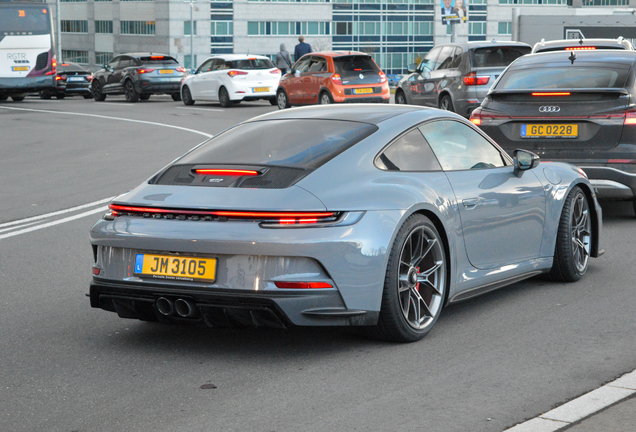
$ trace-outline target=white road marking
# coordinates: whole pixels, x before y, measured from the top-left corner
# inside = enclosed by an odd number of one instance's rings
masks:
[[[207,111],[225,112],[225,110],[221,109],[215,109],[211,108],[209,109],[203,108],[199,108],[181,107],[176,107],[176,109],[196,110]]]
[[[0,240],[11,237],[31,232],[53,226],[67,222],[85,217],[90,215],[108,210],[108,206],[105,206],[95,209],[89,211],[65,218],[34,226],[17,231],[12,232],[5,234],[0,235]]]
[[[13,226],[9,228],[0,229],[0,232],[4,232],[13,230],[17,229],[21,229],[25,227],[33,225],[39,222],[37,222],[37,221],[35,222],[28,223],[21,225]]]
[[[86,208],[102,204],[110,201],[115,197],[110,197],[104,199],[78,206],[53,212],[36,216],[0,224],[0,228],[27,223],[32,221],[36,221],[63,214],[72,212]]]
[[[579,397],[554,409],[537,417],[515,426],[504,431],[505,432],[554,432],[570,426],[572,424],[590,416],[612,405],[636,394],[636,370],[624,375],[618,379]]]
[[[45,110],[0,106],[1,109],[24,111],[38,112],[55,114],[70,115],[83,116],[130,122],[153,125],[181,130],[202,135],[208,138],[212,138],[213,135],[192,129],[155,122],[123,118],[108,116],[94,114],[71,112],[61,111]]]

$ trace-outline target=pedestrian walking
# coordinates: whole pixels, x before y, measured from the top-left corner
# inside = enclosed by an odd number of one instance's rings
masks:
[[[304,55],[312,52],[312,48],[311,48],[310,44],[304,42],[305,40],[304,36],[300,35],[298,39],[300,43],[295,46],[295,60],[297,61]]]
[[[280,44],[280,51],[276,55],[276,67],[280,69],[282,75],[285,75],[292,66],[292,61],[289,53],[286,49],[285,44]]]

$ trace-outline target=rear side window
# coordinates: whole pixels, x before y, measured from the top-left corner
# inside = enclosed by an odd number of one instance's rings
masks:
[[[508,47],[494,46],[496,47],[477,48],[472,51],[472,57],[473,67],[505,67],[518,58],[531,52],[531,47]]]
[[[374,125],[350,121],[328,120],[285,119],[279,120],[258,121],[241,124],[219,135],[187,155],[178,164],[224,164],[265,165],[309,169],[316,169],[351,146],[375,132],[378,128]]]
[[[378,168],[390,171],[439,171],[441,168],[437,160],[430,147],[418,129],[414,129],[396,140],[385,150],[377,157],[375,163]]]
[[[623,88],[628,74],[628,69],[612,68],[604,68],[599,65],[593,66],[563,66],[549,67],[541,65],[543,67],[528,69],[509,69],[501,78],[497,85],[497,90],[562,89],[615,88]]]
[[[344,77],[355,75],[362,73],[375,72],[379,72],[380,70],[376,64],[370,56],[364,56],[359,55],[355,56],[343,56],[334,58],[334,65],[337,73]]]
[[[506,165],[505,160],[497,148],[470,127],[459,122],[442,120],[428,123],[421,126],[419,128],[445,171],[483,169],[501,167]]]
[[[230,68],[234,69],[251,70],[272,69],[274,67],[270,60],[266,59],[245,59],[243,60],[237,60],[229,62],[231,64]]]

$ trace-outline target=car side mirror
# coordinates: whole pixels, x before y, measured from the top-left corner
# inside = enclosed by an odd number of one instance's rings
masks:
[[[407,69],[409,73],[414,73],[416,71],[417,67],[418,66],[414,63],[407,65]]]
[[[540,157],[533,153],[526,150],[517,149],[513,152],[514,164],[514,172],[517,177],[521,177],[524,171],[536,168],[540,162]]]

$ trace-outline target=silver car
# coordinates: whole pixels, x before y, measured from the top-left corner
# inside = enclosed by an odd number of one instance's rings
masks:
[[[355,106],[317,106],[273,112],[236,125],[181,157],[135,189],[114,199],[107,214],[91,228],[90,237],[95,261],[90,293],[91,306],[118,313],[119,317],[174,323],[204,323],[210,326],[365,326],[373,335],[393,341],[414,342],[430,332],[444,306],[543,273],[559,281],[577,281],[587,272],[590,257],[599,256],[602,213],[589,182],[579,169],[564,163],[541,164],[537,156],[520,149],[512,159],[469,121],[451,112],[410,106],[360,104]]]
[[[436,46],[428,52],[417,67],[413,64],[409,66],[409,74],[399,82],[395,92],[395,103],[400,104],[410,104],[434,107],[455,112],[465,117],[469,117],[472,111],[479,106],[497,78],[510,63],[522,55],[529,54],[532,48],[527,44],[519,42],[491,42],[480,42],[453,43]]]

